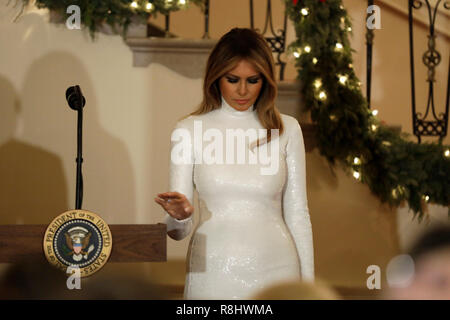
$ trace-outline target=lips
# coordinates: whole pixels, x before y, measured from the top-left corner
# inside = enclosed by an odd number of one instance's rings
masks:
[[[243,100],[235,100],[236,102],[240,104],[244,104],[248,102],[249,100],[250,99],[247,99]]]

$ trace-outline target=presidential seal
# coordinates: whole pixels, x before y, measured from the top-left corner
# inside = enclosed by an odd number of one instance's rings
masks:
[[[47,260],[56,267],[64,271],[70,266],[79,268],[81,277],[85,277],[89,276],[102,268],[107,261],[110,255],[112,247],[112,238],[110,230],[106,222],[95,213],[83,210],[70,210],[56,217],[48,226],[44,236],[43,247]]]

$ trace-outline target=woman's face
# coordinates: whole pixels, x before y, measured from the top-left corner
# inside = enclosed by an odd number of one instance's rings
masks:
[[[220,78],[219,83],[221,93],[227,103],[235,109],[239,111],[244,111],[254,104],[258,97],[262,87],[263,81],[263,77],[259,72],[255,70],[251,63],[245,60],[241,60],[234,69],[233,69]]]

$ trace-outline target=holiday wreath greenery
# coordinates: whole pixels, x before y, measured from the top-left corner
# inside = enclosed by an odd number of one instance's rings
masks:
[[[352,24],[341,0],[284,0],[288,16],[295,26],[296,40],[288,46],[288,51],[295,56],[299,79],[302,85],[302,93],[305,105],[310,112],[312,121],[317,125],[317,137],[320,154],[325,156],[333,169],[337,163],[347,172],[363,183],[367,184],[370,189],[382,202],[394,207],[406,201],[420,222],[424,216],[426,203],[433,203],[445,206],[450,206],[450,146],[443,145],[441,140],[436,143],[415,143],[408,140],[411,135],[406,133],[396,133],[381,123],[370,109],[363,95],[352,65],[352,51],[348,37],[352,34]]]
[[[295,26],[296,40],[288,46],[288,51],[294,55],[305,106],[310,113],[313,122],[317,127],[318,150],[329,162],[332,169],[338,164],[349,174],[368,186],[373,194],[383,202],[395,207],[406,201],[420,222],[424,216],[426,203],[433,203],[445,206],[450,206],[450,148],[441,142],[417,144],[407,139],[411,136],[406,133],[397,133],[382,124],[377,118],[375,112],[370,110],[361,90],[359,81],[355,74],[352,64],[352,51],[349,40],[352,24],[341,0],[284,0],[288,16]],[[81,22],[88,27],[92,36],[100,24],[105,22],[114,28],[118,25],[123,27],[124,34],[134,15],[146,20],[150,15],[163,14],[185,8],[188,0],[152,0],[148,1],[114,0],[36,0],[36,7],[50,9],[64,15],[68,6],[76,4],[81,8]],[[204,0],[189,0],[203,9]],[[22,0],[25,5],[31,0]]]
[[[80,8],[80,16],[81,24],[85,25],[89,30],[91,36],[93,39],[101,24],[105,23],[111,26],[114,31],[117,32],[117,26],[121,27],[124,37],[133,18],[145,24],[150,16],[156,17],[158,13],[163,14],[167,14],[171,12],[189,8],[191,2],[198,6],[203,10],[204,6],[204,0],[35,0],[35,5],[39,8],[46,8],[61,16],[68,16],[67,9],[74,4]],[[22,0],[24,6],[29,4],[30,0]]]

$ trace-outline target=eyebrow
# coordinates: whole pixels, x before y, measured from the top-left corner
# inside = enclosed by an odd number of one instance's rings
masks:
[[[225,75],[235,77],[239,79],[240,79],[240,77],[236,75],[229,73],[228,73]],[[259,74],[254,75],[249,77],[247,77],[247,79],[259,77],[262,75]]]

